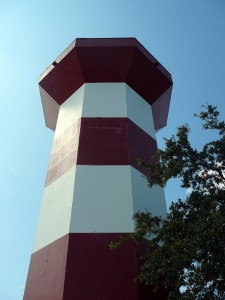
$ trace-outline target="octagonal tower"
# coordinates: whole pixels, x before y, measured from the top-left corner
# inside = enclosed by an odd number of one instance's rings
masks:
[[[130,243],[120,249],[112,251],[108,247],[109,242],[117,240],[118,236],[133,232],[135,225],[132,217],[135,212],[147,209],[155,215],[166,216],[166,207],[163,189],[159,185],[149,189],[137,162],[138,157],[147,161],[157,148],[155,132],[166,125],[172,87],[172,80],[170,75],[148,51],[134,38],[110,39],[76,39],[47,69],[41,76],[39,84],[46,125],[55,131],[40,214],[33,248],[24,297],[24,300],[134,300],[157,299],[167,299],[162,290],[157,294],[152,294],[150,289],[140,285],[134,280],[137,274],[139,253],[141,249]]]

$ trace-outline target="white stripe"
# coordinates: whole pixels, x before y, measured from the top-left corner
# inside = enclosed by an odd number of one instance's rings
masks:
[[[165,216],[166,212],[166,207],[163,189],[159,186],[149,189],[146,181],[142,174],[131,166],[81,166],[80,165],[71,169],[47,187],[45,189],[33,251],[34,252],[49,244],[68,233],[114,233],[133,232],[135,223],[132,219],[134,212],[148,210],[157,215]]]
[[[49,244],[68,233],[70,225],[74,186],[75,172],[75,168],[72,168],[62,176],[56,180],[51,184],[47,187],[44,190],[41,208],[39,216],[38,224],[35,238],[33,248],[33,252],[38,250]]]
[[[117,118],[121,117],[128,118],[155,139],[155,132],[152,113],[151,105],[148,103],[131,88],[126,83],[86,83],[81,87],[60,106],[60,107],[55,134],[55,139],[82,117],[88,117]]]
[[[77,121],[81,118],[82,114],[83,104],[84,93],[84,89],[84,85],[81,87],[63,103],[60,107],[54,138],[55,139],[59,136],[65,131],[69,128]]]

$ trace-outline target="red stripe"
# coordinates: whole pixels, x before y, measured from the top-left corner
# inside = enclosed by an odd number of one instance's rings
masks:
[[[127,299],[132,300],[162,299],[167,299],[163,291],[158,294],[153,294],[151,288],[138,285],[135,279],[138,267],[137,262],[137,256],[140,250],[135,244],[131,242],[116,250],[110,250],[108,246],[110,242],[118,239],[118,233],[107,234],[69,234],[33,254],[31,260],[25,293],[24,300],[75,300],[96,300],[100,299],[113,300],[123,300]]]
[[[50,164],[46,181],[46,186],[58,178],[75,165],[130,165],[143,173],[145,172],[138,166],[137,161],[138,157],[148,162],[150,156],[154,154],[157,148],[156,140],[150,136],[133,122],[127,118],[81,118],[72,128],[76,128],[80,126],[80,135],[79,132],[64,144],[65,138],[68,134],[68,130],[71,132],[71,127],[54,141],[52,149],[51,158],[52,163]]]
[[[32,254],[28,273],[24,296],[23,300],[60,300],[64,299],[63,296],[66,267],[68,246],[69,235],[67,235],[61,238],[38,251]]]
[[[139,158],[146,160],[156,151],[157,147],[156,141],[128,118],[82,118],[77,163],[77,165],[131,165],[138,169],[137,160]]]

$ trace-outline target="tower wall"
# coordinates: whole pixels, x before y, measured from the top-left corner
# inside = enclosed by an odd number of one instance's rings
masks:
[[[125,82],[85,82],[60,103],[58,98],[50,93],[51,88],[45,90],[41,84],[41,92],[45,115],[48,124],[56,128],[51,152],[41,208],[24,297],[24,300],[99,300],[122,300],[126,299],[135,300],[147,300],[151,294],[151,289],[143,287],[135,281],[139,265],[138,260],[140,250],[135,244],[129,243],[120,249],[112,251],[108,246],[111,241],[117,240],[119,235],[125,235],[134,231],[135,225],[132,217],[135,212],[147,210],[154,215],[166,216],[166,207],[164,193],[162,187],[156,186],[150,189],[147,186],[143,171],[137,163],[138,158],[148,161],[150,156],[154,154],[157,148],[155,137],[155,121],[151,104]],[[65,63],[71,69],[71,65],[65,62],[71,52],[66,52],[57,60],[62,62],[62,69],[66,74]],[[68,81],[62,82],[61,93],[73,88],[68,87]],[[152,294],[152,299],[166,299],[163,291],[156,296]],[[161,95],[169,94],[170,87]],[[52,68],[46,76],[55,70]],[[59,80],[60,76],[52,74]],[[57,89],[61,88],[56,84]],[[50,76],[50,86],[52,81]]]

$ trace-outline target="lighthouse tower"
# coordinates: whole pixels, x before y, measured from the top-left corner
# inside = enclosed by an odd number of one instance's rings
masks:
[[[115,241],[120,236],[134,231],[135,225],[132,217],[135,212],[148,210],[154,215],[166,216],[166,207],[163,188],[157,185],[149,189],[137,162],[138,157],[147,161],[157,148],[155,132],[166,125],[172,87],[172,77],[157,60],[134,38],[90,39],[78,38],[53,62],[41,76],[39,84],[46,126],[55,131],[37,229],[24,296],[24,300],[131,300],[166,299],[162,292],[153,295],[150,289],[139,284],[135,279],[138,269],[138,260],[140,249],[132,242],[119,249],[111,251],[108,246],[111,241]]]

